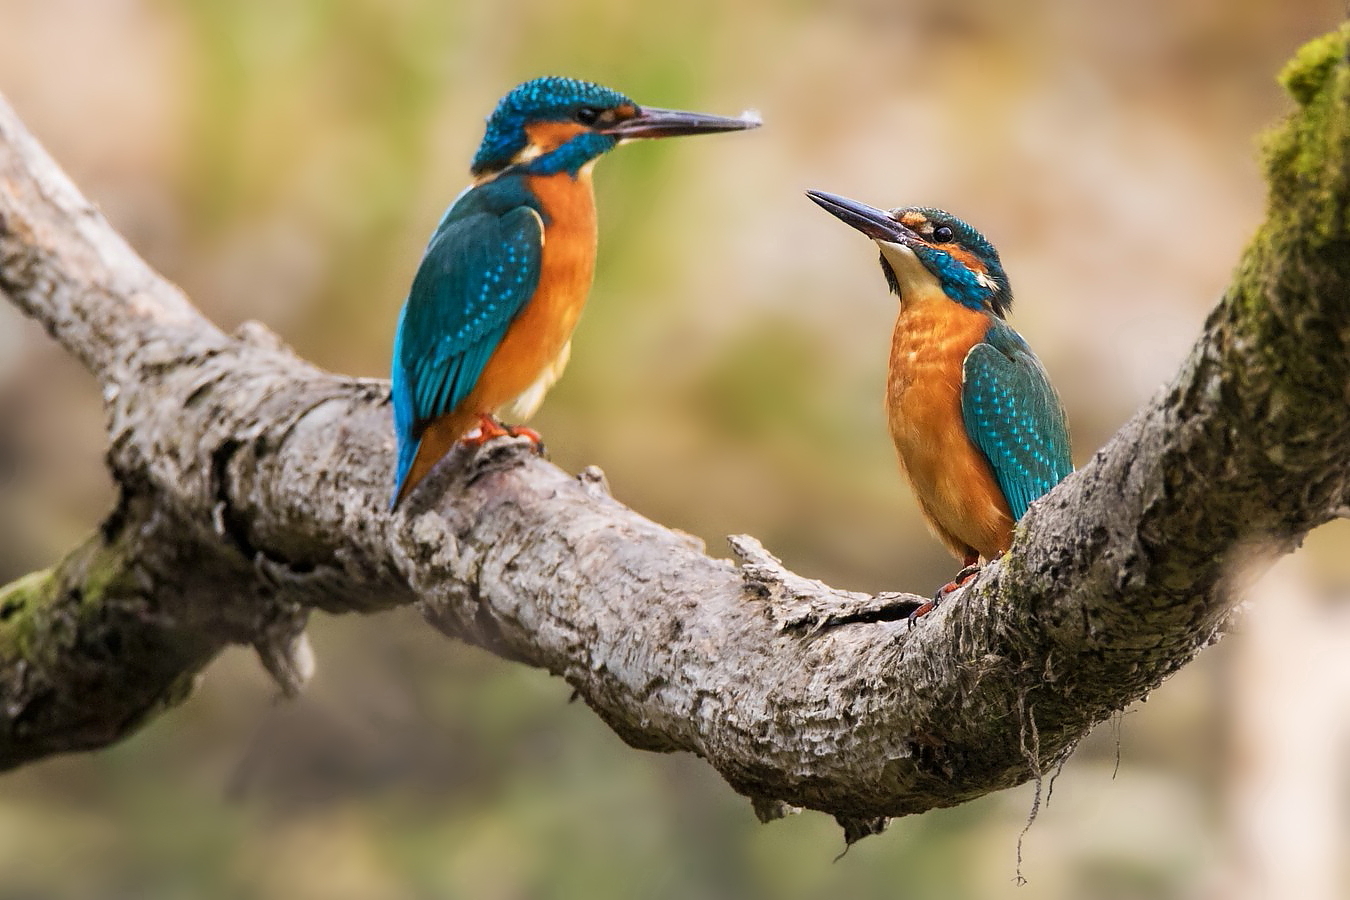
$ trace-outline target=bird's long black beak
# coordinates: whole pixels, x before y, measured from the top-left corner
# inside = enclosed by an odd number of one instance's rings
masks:
[[[623,120],[603,131],[621,139],[657,138],[756,129],[761,123],[758,116],[748,113],[738,117],[727,117],[684,111],[641,106],[636,115]]]
[[[898,222],[886,211],[841,196],[820,191],[808,190],[807,195],[818,205],[847,224],[874,240],[892,243],[906,243],[915,236],[911,230]]]

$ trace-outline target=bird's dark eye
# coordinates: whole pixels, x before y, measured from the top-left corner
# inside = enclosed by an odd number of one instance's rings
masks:
[[[575,120],[579,123],[588,126],[595,125],[600,118],[603,111],[593,106],[582,106],[577,108],[574,114]]]
[[[954,231],[950,226],[944,225],[939,225],[932,231],[932,239],[934,243],[944,243],[951,242],[954,238]]]

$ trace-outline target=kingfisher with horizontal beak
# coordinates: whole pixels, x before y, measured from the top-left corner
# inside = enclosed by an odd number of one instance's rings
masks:
[[[733,118],[640,106],[623,94],[585,81],[546,76],[521,84],[503,97],[489,119],[471,168],[474,181],[445,212],[425,251],[398,321],[392,360],[392,395],[398,452],[391,509],[476,425],[480,441],[507,434],[540,437],[528,429],[501,426],[494,417],[500,409],[517,421],[529,418],[562,372],[569,356],[570,340],[592,282],[598,239],[591,170],[600,157],[624,141],[742,130],[758,126],[758,119],[749,115]]]
[[[902,466],[932,532],[963,562],[961,573],[938,593],[939,599],[974,576],[981,559],[990,560],[1009,550],[1014,526],[1033,502],[1073,471],[1064,409],[1042,365],[1024,339],[1005,321],[1013,296],[997,250],[979,231],[950,213],[926,206],[881,210],[835,194],[808,190],[812,201],[878,244],[882,273],[900,303],[892,338],[886,396],[889,429]],[[914,613],[921,616],[933,607],[931,602]]]

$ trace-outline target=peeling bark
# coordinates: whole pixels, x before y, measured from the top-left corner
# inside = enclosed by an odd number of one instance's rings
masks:
[[[325,374],[294,356],[259,324],[223,335],[123,243],[0,102],[0,289],[96,375],[103,389],[119,505],[96,535],[57,566],[0,589],[0,766],[111,744],[188,695],[194,675],[230,642],[252,644],[288,691],[302,684],[310,664],[302,630],[308,610],[367,613],[413,602],[441,632],[562,676],[627,743],[646,750],[688,750],[703,757],[768,820],[803,806],[836,815],[850,841],[882,829],[886,818],[959,803],[1051,770],[1093,725],[1147,693],[1214,639],[1244,577],[1350,506],[1350,104],[1347,28],[1305,47],[1283,78],[1298,106],[1268,142],[1269,214],[1180,374],[1081,470],[1031,508],[1008,555],[942,608],[910,627],[904,619],[918,597],[843,592],[787,571],[751,537],[731,539],[740,565],[709,557],[694,539],[646,520],[611,498],[597,469],[572,478],[510,438],[455,452],[393,516],[384,510],[393,452],[386,383]]]

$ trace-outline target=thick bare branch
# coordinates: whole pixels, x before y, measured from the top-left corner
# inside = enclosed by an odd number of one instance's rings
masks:
[[[324,374],[292,356],[259,325],[228,338],[205,322],[122,243],[43,154],[7,108],[0,108],[0,289],[89,366],[104,386],[111,441],[108,457],[122,500],[98,536],[52,572],[10,586],[0,598],[0,764],[111,742],[183,695],[192,675],[229,641],[253,643],[292,686],[304,676],[303,618],[308,609],[364,612],[414,602],[441,631],[563,676],[624,740],[641,749],[696,751],[769,817],[794,804],[836,814],[852,838],[875,831],[881,818],[950,805],[1025,780],[1064,756],[1095,723],[1145,694],[1213,639],[1243,574],[1350,505],[1350,83],[1345,29],[1307,47],[1285,78],[1299,106],[1269,142],[1270,213],[1181,373],[1085,467],[1031,509],[1008,556],[951,602],[910,629],[904,620],[914,597],[852,595],[789,573],[750,538],[732,541],[741,565],[708,557],[690,537],[655,525],[610,498],[596,470],[572,478],[508,439],[453,456],[396,516],[384,512],[392,449],[385,385]]]

